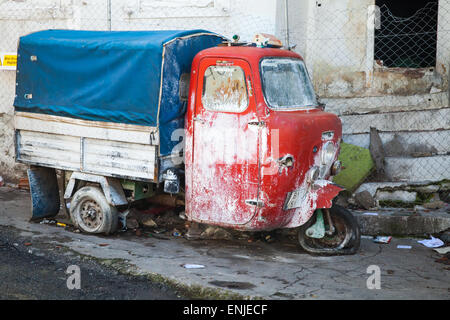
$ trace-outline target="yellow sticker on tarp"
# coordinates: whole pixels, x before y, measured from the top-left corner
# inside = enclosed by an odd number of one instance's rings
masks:
[[[4,55],[3,60],[3,66],[16,67],[17,65],[17,55]]]

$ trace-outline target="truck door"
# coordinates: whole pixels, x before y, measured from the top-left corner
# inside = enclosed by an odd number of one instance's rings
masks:
[[[258,130],[256,114],[255,98],[253,93],[251,67],[246,61],[239,59],[227,59],[205,58],[200,61],[194,116],[192,189],[191,218],[195,220],[211,224],[226,225],[244,224],[251,220],[257,209],[256,205],[258,190]]]

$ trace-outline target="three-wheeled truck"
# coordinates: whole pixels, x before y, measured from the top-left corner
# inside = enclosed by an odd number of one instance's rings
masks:
[[[163,193],[185,198],[185,219],[194,222],[250,231],[261,231],[282,228],[298,228],[298,243],[308,252],[322,254],[352,254],[359,248],[360,234],[356,221],[348,211],[333,204],[333,200],[342,189],[331,181],[331,177],[339,172],[341,163],[337,160],[342,133],[341,123],[336,115],[325,112],[317,100],[303,59],[294,51],[280,49],[281,43],[260,34],[254,43],[240,43],[204,30],[115,32],[48,30],[22,36],[19,41],[15,111],[16,161],[30,165],[28,172],[32,202],[32,220],[53,217],[60,211],[60,205],[56,169],[72,172],[63,191],[65,201],[70,202],[70,218],[79,229],[87,233],[112,233],[117,229],[119,218],[130,201],[153,197]]]

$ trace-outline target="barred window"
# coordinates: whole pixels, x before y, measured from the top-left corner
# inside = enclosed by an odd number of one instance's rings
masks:
[[[380,28],[375,30],[375,52],[374,56],[378,65],[390,68],[420,68],[435,67],[436,63],[437,32],[438,12],[438,0],[427,0],[411,1],[406,3],[396,0],[376,0],[376,4],[380,9]]]

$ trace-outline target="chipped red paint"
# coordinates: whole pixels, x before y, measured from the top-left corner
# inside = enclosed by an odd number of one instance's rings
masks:
[[[315,165],[320,165],[320,153],[325,141],[322,141],[322,132],[334,131],[334,136],[331,141],[338,147],[342,134],[341,122],[336,115],[314,108],[283,111],[269,109],[265,101],[262,90],[259,65],[262,58],[269,57],[286,57],[303,59],[295,52],[278,49],[249,47],[215,47],[200,52],[193,61],[190,84],[190,98],[185,122],[186,136],[185,158],[186,174],[186,215],[189,220],[245,230],[266,230],[297,227],[307,222],[317,208],[330,208],[332,200],[342,189],[332,184],[327,175],[313,185],[306,181],[306,173]],[[202,104],[203,73],[209,65],[223,64],[223,60],[229,65],[241,66],[248,82],[249,106],[244,112],[238,113],[205,110]],[[305,195],[301,207],[287,210],[283,209],[288,193],[299,189]],[[278,160],[286,155],[291,155],[294,159],[293,166],[280,168]],[[279,141],[279,153],[275,147],[275,141]],[[262,207],[258,206],[258,200]]]

